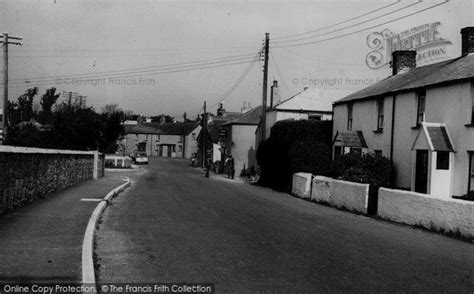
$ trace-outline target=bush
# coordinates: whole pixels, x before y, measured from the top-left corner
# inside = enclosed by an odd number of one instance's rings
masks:
[[[392,181],[393,167],[392,163],[389,159],[381,157],[376,157],[370,154],[361,155],[350,153],[341,156],[337,156],[333,163],[332,177],[348,181],[362,183],[368,183],[376,189],[380,187],[392,187]]]
[[[308,172],[323,175],[327,175],[331,168],[331,149],[332,121],[288,120],[278,122],[272,127],[270,137],[259,145],[257,152],[257,161],[261,169],[261,173],[259,183],[281,191],[288,191],[291,187],[292,175],[297,172]]]

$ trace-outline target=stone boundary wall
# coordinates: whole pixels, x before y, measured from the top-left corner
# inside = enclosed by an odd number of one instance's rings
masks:
[[[103,175],[103,156],[99,155],[97,151],[81,151],[61,150],[34,148],[4,146],[0,146],[0,214],[4,214],[24,205],[37,199],[44,198],[49,194],[58,191],[90,179],[96,179]]]
[[[369,184],[364,184],[345,181],[319,176],[314,177],[312,185],[311,200],[318,202],[323,202],[335,207],[344,208],[352,211],[356,211],[360,213],[367,214],[368,210],[369,188]]]
[[[429,195],[407,191],[379,188],[378,204],[378,215],[382,218],[401,223],[421,226],[430,229],[447,232],[460,233],[464,236],[470,238],[474,238],[474,202],[454,199],[444,200],[431,197]]]
[[[296,173],[293,175],[292,188],[292,194],[296,196],[301,198],[310,199],[311,195],[312,174],[308,173],[304,173],[300,172],[301,173]]]

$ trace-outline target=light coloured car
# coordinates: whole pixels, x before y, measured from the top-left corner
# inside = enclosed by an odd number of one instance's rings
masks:
[[[148,164],[148,158],[146,153],[144,152],[137,152],[134,157],[134,162],[137,164]]]

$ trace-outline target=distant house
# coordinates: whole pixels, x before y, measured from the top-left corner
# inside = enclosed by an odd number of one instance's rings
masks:
[[[461,29],[462,41],[462,56],[457,58],[421,67],[416,67],[416,51],[397,51],[393,53],[393,75],[377,83],[337,101],[334,105],[334,156],[347,152],[370,153],[391,159],[395,168],[395,186],[445,199],[454,196],[461,196],[474,193],[474,27]]]
[[[257,128],[261,115],[262,106],[258,106],[242,114],[237,118],[222,124],[226,136],[222,140],[222,145],[224,154],[231,154],[234,159],[235,170],[237,177],[243,170],[247,171],[253,167],[256,168],[255,132]]]
[[[150,156],[167,157],[190,158],[192,154],[197,152],[198,147],[197,140],[201,127],[198,122],[189,122],[187,123],[141,123],[133,125],[125,125],[125,135],[124,142],[126,154],[132,154],[135,150],[144,151]]]
[[[217,110],[216,115],[209,113],[207,115],[207,125],[206,129],[202,129],[198,138],[199,149],[197,156],[199,162],[202,162],[202,157],[204,152],[203,149],[206,149],[205,153],[210,156],[213,163],[220,162],[220,170],[224,169],[222,165],[225,159],[225,155],[223,151],[223,143],[221,142],[222,138],[225,138],[227,128],[223,127],[223,124],[230,121],[236,119],[243,114],[239,112],[229,112],[225,110],[222,103],[220,103]],[[203,141],[205,137],[205,145]]]
[[[271,99],[269,108],[267,110],[265,128],[265,140],[269,137],[272,126],[278,121],[289,119],[300,120],[332,120],[332,104],[337,100],[350,94],[352,92],[341,90],[331,90],[311,88],[307,88],[291,97],[282,101],[279,101],[279,96],[278,85],[275,80],[271,92]],[[262,138],[262,124],[260,123],[256,132],[256,143],[260,142]]]

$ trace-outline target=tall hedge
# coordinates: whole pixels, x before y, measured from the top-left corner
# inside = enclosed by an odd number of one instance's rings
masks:
[[[328,175],[331,171],[331,150],[332,128],[332,121],[292,120],[278,121],[272,128],[269,139],[262,142],[257,151],[257,161],[261,170],[260,183],[278,190],[287,191],[291,188],[292,174],[298,172],[306,172],[321,175]]]

